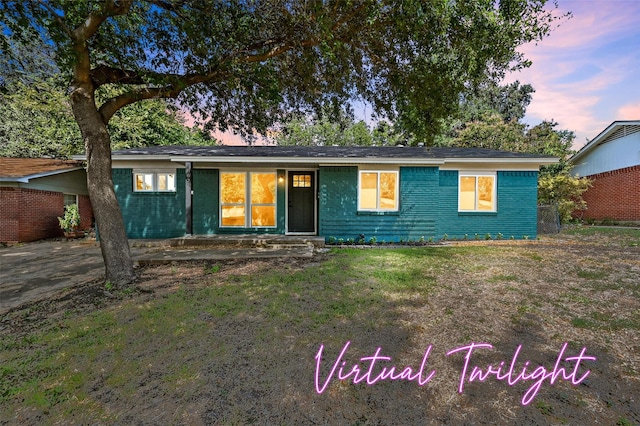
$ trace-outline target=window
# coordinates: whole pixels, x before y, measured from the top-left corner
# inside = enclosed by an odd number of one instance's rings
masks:
[[[359,175],[359,210],[374,211],[398,211],[398,171],[361,171]]]
[[[459,211],[496,212],[496,173],[490,173],[474,174],[468,173],[461,173],[459,177]]]
[[[221,217],[220,222],[222,227],[276,227],[276,174],[272,172],[222,172],[220,181]]]
[[[157,191],[175,191],[175,174],[171,173],[157,173]]]
[[[175,172],[134,172],[134,192],[176,192]]]
[[[63,204],[65,207],[69,205],[76,204],[77,204],[77,195],[75,194],[65,194],[67,193],[63,194]]]
[[[311,175],[307,174],[294,174],[293,177],[293,187],[310,188],[311,186]]]

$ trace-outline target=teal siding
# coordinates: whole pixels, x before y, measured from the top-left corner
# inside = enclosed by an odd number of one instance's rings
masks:
[[[176,192],[164,192],[142,193],[133,191],[133,180],[132,169],[113,169],[112,173],[116,195],[123,215],[127,236],[132,239],[147,238],[168,238],[181,236],[185,235],[185,173],[183,169],[177,169],[176,174]]]
[[[476,233],[482,238],[488,233],[494,238],[501,232],[505,238],[528,236],[533,239],[536,235],[537,201],[537,172],[499,171],[497,175],[497,213],[458,213],[458,171],[440,170],[436,167],[401,167],[399,211],[386,213],[357,212],[358,167],[320,167],[317,175],[319,196],[318,219],[319,236],[356,240],[360,234],[367,240],[374,237],[379,241],[415,240],[432,237],[439,239],[445,234],[452,238],[462,238],[465,234],[472,239]],[[183,169],[176,170],[176,193],[145,193],[133,192],[132,169],[113,169],[113,179],[117,197],[124,217],[128,238],[167,238],[183,236],[185,232],[185,174]],[[285,232],[286,184],[277,182],[277,228],[219,228],[219,170],[195,169],[193,173],[193,234],[228,234],[265,233],[280,234]],[[284,170],[277,170],[278,176],[284,176]]]
[[[458,171],[440,171],[439,181],[440,189],[440,203],[438,213],[437,237],[441,238],[445,233],[451,238],[463,238],[466,233],[469,238],[473,238],[477,232],[482,239],[488,232],[494,239],[499,232],[506,238],[514,237],[520,239],[524,236],[535,237],[537,224],[537,183],[538,173],[530,171],[497,171],[497,213],[458,213]]]
[[[438,169],[433,167],[400,167],[400,200],[399,211],[386,213],[357,212],[357,197],[358,167],[321,167],[319,171],[319,234],[327,238],[331,237],[347,239],[357,239],[362,233],[367,241],[373,236],[379,241],[417,240],[422,237],[428,238],[435,235],[438,199]]]
[[[277,227],[273,228],[227,228],[219,226],[219,213],[220,209],[219,196],[219,170],[215,169],[208,170],[202,169],[195,169],[193,172],[193,189],[194,193],[192,202],[193,216],[193,233],[202,235],[211,234],[243,234],[251,233],[262,234],[283,234],[285,231],[285,197],[286,187],[284,183],[277,182],[277,200],[276,213],[277,217],[276,221]],[[284,171],[278,169],[277,176],[284,176]]]
[[[193,185],[192,214],[193,233],[197,235],[216,234],[218,229],[219,219],[219,170],[195,169],[192,172]]]

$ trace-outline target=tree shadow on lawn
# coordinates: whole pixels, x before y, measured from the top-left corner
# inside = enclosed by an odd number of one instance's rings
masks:
[[[518,345],[523,345],[518,362],[552,369],[563,341],[560,336],[549,337],[542,314],[518,308],[532,295],[509,292],[509,282],[486,279],[489,272],[505,278],[517,275],[517,269],[538,263],[507,248],[465,247],[362,251],[340,250],[321,262],[302,260],[267,263],[244,270],[245,265],[229,264],[214,273],[183,271],[183,266],[173,266],[149,275],[154,283],[182,281],[178,289],[160,295],[139,297],[73,320],[74,335],[68,338],[63,368],[51,378],[43,377],[42,387],[50,389],[76,373],[82,376],[77,385],[62,385],[63,397],[55,404],[18,409],[12,418],[33,424],[46,420],[103,421],[110,424],[483,424],[611,423],[621,419],[638,423],[638,407],[631,397],[640,393],[638,383],[620,375],[616,359],[591,340],[571,342],[566,356],[576,355],[584,345],[598,361],[584,363],[592,372],[578,387],[562,381],[550,386],[547,380],[531,403],[523,407],[521,400],[532,381],[511,385],[494,379],[465,384],[462,395],[457,391],[464,364],[463,352],[446,356],[447,351],[475,342],[491,342],[495,349],[478,349],[473,355],[471,365],[509,363]],[[316,355],[323,344],[318,386],[322,386],[347,341],[351,342],[343,357],[345,374],[358,362],[366,372],[367,363],[358,361],[375,353],[393,358],[388,362],[380,361],[376,371],[395,364],[400,370],[409,365],[416,374],[428,347],[432,345],[422,377],[435,370],[435,376],[421,387],[416,380],[381,380],[372,385],[333,378],[321,394],[316,391]],[[503,270],[486,269],[481,264],[487,257],[493,266],[498,258],[504,259]]]

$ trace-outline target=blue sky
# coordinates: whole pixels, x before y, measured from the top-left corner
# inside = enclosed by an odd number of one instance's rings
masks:
[[[558,122],[558,129],[575,131],[574,149],[578,149],[616,120],[640,120],[640,0],[558,0],[558,15],[572,12],[572,18],[561,22],[559,27],[553,30],[549,36],[540,42],[523,45],[519,50],[534,63],[530,68],[506,76],[505,83],[518,80],[523,84],[531,84],[535,90],[524,121],[532,126],[546,119]],[[357,103],[353,106],[357,117],[369,117],[371,110],[370,106]],[[218,133],[214,135],[230,144],[243,144],[241,137]]]
[[[519,49],[534,63],[529,69],[508,75],[506,80],[530,84],[537,90],[524,118],[528,124],[534,125],[545,119],[553,119],[559,123],[558,128],[575,131],[576,135],[575,148],[583,146],[587,140],[593,138],[615,120],[640,120],[640,0],[559,0],[559,13],[571,11],[574,17],[564,22],[543,41],[526,45]]]

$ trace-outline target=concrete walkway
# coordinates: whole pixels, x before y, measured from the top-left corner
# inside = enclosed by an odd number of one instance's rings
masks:
[[[104,266],[99,243],[91,240],[47,240],[17,245],[0,249],[0,315],[10,309],[25,303],[47,298],[65,288],[104,278]],[[195,261],[252,258],[297,257],[313,257],[314,246],[308,243],[291,245],[271,244],[253,247],[244,244],[236,245],[202,245],[198,247],[187,247],[170,240],[132,240],[130,244],[134,260],[141,265],[169,263],[176,261]]]

